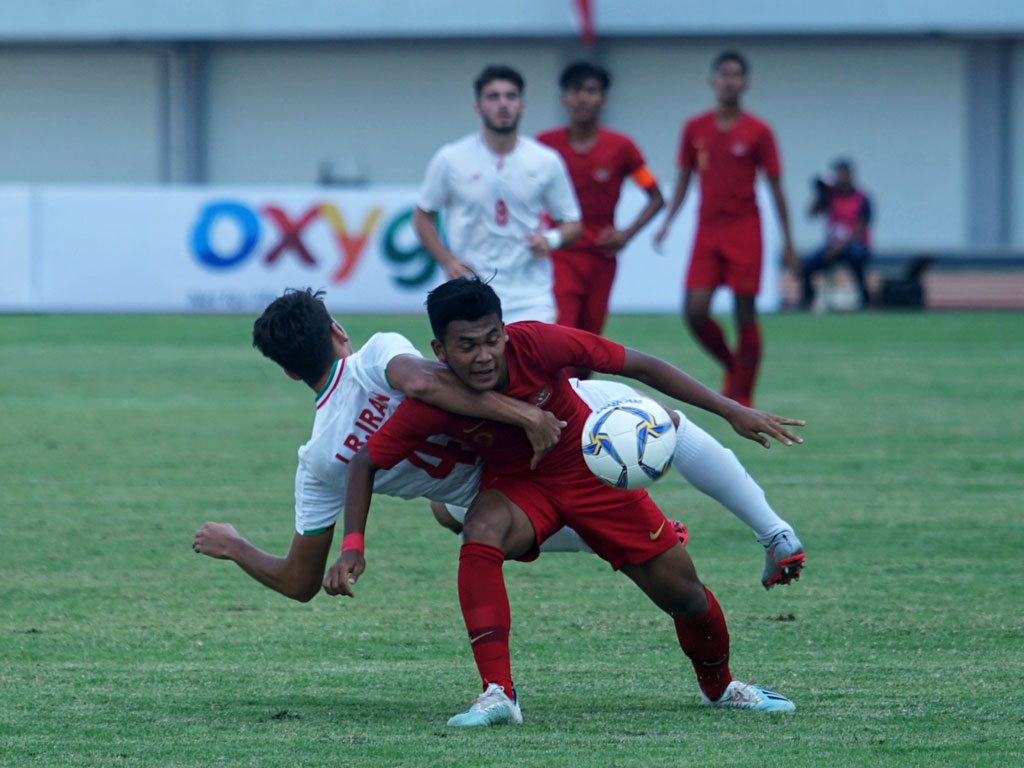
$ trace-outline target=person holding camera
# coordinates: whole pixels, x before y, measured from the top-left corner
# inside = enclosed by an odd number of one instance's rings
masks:
[[[834,176],[830,183],[817,176],[812,182],[815,192],[815,200],[809,211],[810,216],[826,215],[826,240],[823,246],[802,260],[802,284],[801,307],[807,309],[813,305],[815,293],[813,279],[816,274],[842,262],[849,266],[856,280],[862,306],[870,305],[870,296],[866,285],[865,272],[871,256],[870,229],[872,210],[870,199],[866,193],[855,186],[852,163],[845,159],[838,159],[832,165]]]

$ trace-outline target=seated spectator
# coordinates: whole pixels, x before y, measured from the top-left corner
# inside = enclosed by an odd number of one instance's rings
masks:
[[[848,264],[856,280],[863,306],[871,302],[865,282],[865,273],[870,257],[870,225],[872,214],[871,204],[867,195],[855,186],[852,165],[849,160],[839,159],[833,163],[834,176],[831,183],[815,177],[816,198],[809,212],[809,216],[826,215],[826,240],[822,247],[802,260],[803,282],[801,304],[804,309],[812,307],[814,299],[813,275],[840,263]]]

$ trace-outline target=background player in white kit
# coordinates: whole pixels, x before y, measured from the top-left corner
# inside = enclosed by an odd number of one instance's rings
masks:
[[[412,219],[421,243],[444,269],[448,279],[474,274],[490,284],[500,298],[506,323],[524,320],[555,322],[551,251],[571,242],[581,234],[581,214],[565,164],[557,153],[529,137],[518,135],[518,125],[523,109],[524,79],[515,69],[492,64],[475,79],[475,108],[482,121],[482,130],[443,146],[430,161]],[[542,230],[542,212],[557,222],[552,229]],[[438,230],[438,214],[443,212],[447,246]]]
[[[359,351],[354,350],[344,330],[330,316],[318,295],[307,290],[287,292],[272,303],[254,325],[254,345],[284,368],[292,378],[305,381],[316,393],[316,412],[311,439],[300,449],[295,484],[295,532],[286,557],[269,555],[246,540],[228,523],[207,522],[195,533],[193,548],[197,553],[234,561],[254,579],[294,600],[308,601],[319,592],[336,522],[344,503],[348,462],[370,433],[375,432],[407,394],[470,415],[504,421],[525,427],[539,453],[557,442],[558,420],[542,409],[492,393],[473,393],[464,387],[441,365],[425,361],[408,340],[396,333],[376,333]],[[763,491],[747,474],[732,452],[684,417],[680,420],[674,466],[696,487],[716,499],[752,527],[761,542],[787,536],[796,541],[790,526],[778,517],[766,502]],[[449,438],[437,438],[423,445],[413,458],[375,476],[374,491],[403,498],[423,497],[457,506],[463,513],[477,493],[480,469],[475,455]],[[592,408],[633,391],[621,383],[593,381],[580,383],[580,395]],[[781,568],[779,562],[792,554],[768,549],[763,584],[785,583],[798,576],[800,568]],[[565,528],[545,543],[544,551],[590,551],[573,531]]]

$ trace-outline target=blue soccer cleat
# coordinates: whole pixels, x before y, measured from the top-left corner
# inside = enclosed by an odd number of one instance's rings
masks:
[[[447,722],[447,726],[481,726],[504,725],[521,725],[523,720],[517,697],[509,698],[501,685],[490,683],[485,691],[475,700],[467,711],[453,716]]]
[[[779,693],[737,680],[733,680],[727,687],[725,691],[717,701],[712,701],[701,691],[702,703],[706,706],[775,712],[790,712],[796,710],[793,702]]]

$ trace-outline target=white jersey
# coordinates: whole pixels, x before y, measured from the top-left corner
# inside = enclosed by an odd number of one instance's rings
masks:
[[[541,231],[541,213],[545,212],[556,221],[579,221],[582,215],[563,159],[553,150],[528,137],[520,136],[513,150],[505,155],[494,154],[479,132],[442,146],[430,161],[416,206],[425,211],[445,214],[443,223],[449,249],[457,258],[470,264],[480,278],[489,282],[501,300],[505,319],[554,319],[552,266],[548,258],[535,258],[526,243],[526,234]]]
[[[396,409],[405,396],[387,382],[386,367],[398,355],[421,355],[406,338],[396,333],[377,333],[359,351],[335,362],[325,387],[316,397],[316,412],[310,440],[299,449],[295,486],[295,526],[298,533],[308,535],[322,532],[337,521],[343,507],[347,483],[348,464],[356,452]],[[449,437],[434,438],[418,452],[389,470],[377,471],[373,492],[404,498],[421,497],[466,506],[470,504],[478,490],[481,466],[475,455]]]

